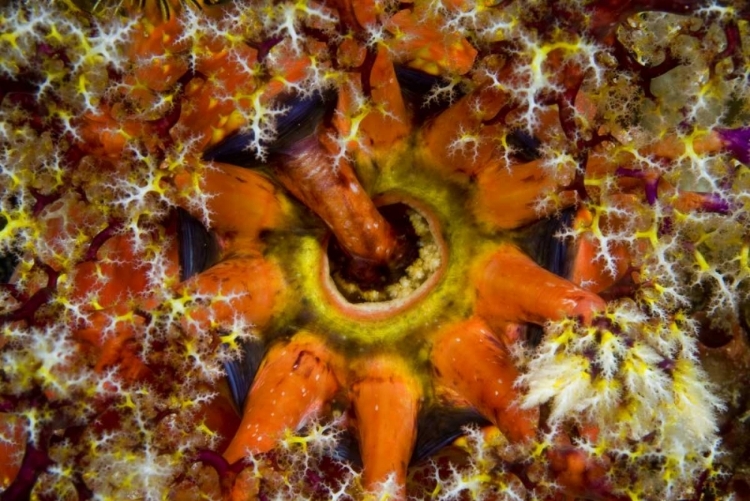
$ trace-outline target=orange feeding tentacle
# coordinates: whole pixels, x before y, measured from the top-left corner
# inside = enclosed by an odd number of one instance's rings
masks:
[[[377,264],[388,263],[398,252],[396,235],[390,225],[377,210],[369,196],[363,189],[348,162],[342,160],[335,167],[329,154],[315,137],[310,137],[294,145],[294,151],[289,159],[281,165],[277,166],[277,175],[282,184],[300,200],[319,215],[332,230],[341,245],[354,257]]]
[[[237,316],[241,316],[245,321],[259,328],[265,326],[274,312],[276,305],[282,302],[280,298],[286,288],[278,265],[263,258],[259,253],[245,251],[243,255],[222,262],[185,282],[179,292],[185,300],[197,300],[203,298],[212,298],[209,305],[200,305],[186,312],[183,321],[189,330],[206,331],[213,322],[229,322]]]
[[[605,301],[597,295],[585,290],[537,265],[534,261],[512,245],[504,244],[475,270],[475,282],[477,289],[477,313],[492,325],[503,325],[508,322],[530,322],[540,324],[548,320],[556,320],[568,316],[573,317],[580,316],[589,321],[594,312],[605,309]]]
[[[494,161],[479,173],[477,179],[477,193],[473,203],[473,209],[476,219],[501,229],[513,229],[537,220],[541,216],[548,215],[559,210],[559,206],[549,204],[549,214],[541,213],[536,207],[540,195],[557,190],[559,183],[545,172],[542,166],[543,160],[536,160],[524,164],[508,167],[504,161]],[[561,206],[572,205],[575,201],[575,193],[571,191],[563,191],[560,195]]]
[[[285,289],[281,272],[276,264],[262,258],[259,253],[244,249],[240,257],[237,250],[233,258],[222,262],[179,285],[166,313],[155,309],[160,306],[158,296],[142,296],[136,301],[119,303],[90,315],[90,325],[76,331],[76,338],[95,354],[97,360],[96,369],[101,370],[116,364],[122,366],[128,379],[137,380],[146,377],[150,371],[141,359],[133,340],[137,338],[137,332],[145,323],[147,314],[179,315],[186,332],[198,338],[216,325],[229,324],[239,317],[245,322],[259,328],[267,324],[275,310]]]
[[[596,241],[585,237],[578,239],[569,278],[575,284],[592,292],[597,293],[605,290],[619,281],[626,275],[630,265],[630,253],[625,245],[618,243],[611,244],[610,254],[616,258],[618,263],[615,275],[609,272],[606,268],[601,266],[601,262],[596,259],[597,255],[600,251],[600,244]],[[590,209],[582,207],[577,212],[573,225],[574,227],[591,224],[592,216]],[[601,225],[607,225],[609,221],[603,221]]]
[[[405,488],[406,472],[415,442],[417,427],[416,423],[421,392],[418,382],[400,360],[382,356],[377,358],[366,360],[356,372],[355,379],[351,386],[353,404],[356,415],[359,442],[364,468],[364,484],[367,489],[373,490],[389,480],[393,481],[397,487],[396,498],[405,498]]]
[[[279,226],[283,220],[285,209],[279,190],[269,179],[256,172],[229,164],[213,163],[201,174],[200,189],[209,196],[205,205],[211,215],[211,228],[219,233],[220,238],[251,241],[256,239],[261,231]],[[187,189],[192,182],[188,174],[177,175],[175,182],[178,188]],[[186,198],[180,203],[199,220],[204,215]]]
[[[468,175],[476,175],[491,159],[497,147],[496,138],[504,132],[505,126],[501,124],[487,125],[483,123],[496,115],[507,102],[507,96],[491,89],[482,89],[463,97],[455,104],[430,121],[423,131],[420,141],[423,146],[423,152],[432,166],[445,173],[462,173]]]
[[[287,429],[296,429],[309,419],[319,414],[326,403],[333,397],[339,385],[332,371],[332,356],[321,341],[307,334],[299,333],[288,344],[275,346],[268,352],[256,376],[246,402],[241,423],[237,432],[223,455],[228,462],[233,463],[241,459],[249,452],[266,452],[274,447]]]
[[[440,331],[434,341],[431,354],[431,358],[438,382],[452,389],[465,398],[496,425],[509,440],[516,441],[530,440],[535,436],[539,417],[538,409],[521,409],[515,405],[519,395],[514,385],[518,372],[508,352],[485,323],[480,318],[474,318],[463,323],[455,324]]]
[[[404,139],[411,132],[401,91],[392,62],[385,49],[380,49],[374,61],[370,76],[372,100],[380,105],[378,109],[370,113],[363,119],[361,127],[363,132],[369,139],[375,151],[388,155],[399,141]]]

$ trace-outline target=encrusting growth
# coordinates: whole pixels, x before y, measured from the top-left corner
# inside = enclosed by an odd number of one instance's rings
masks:
[[[0,272],[0,355],[0,499],[509,499],[724,499],[740,493],[739,467],[726,431],[729,412],[740,398],[711,381],[703,360],[721,336],[732,340],[726,356],[738,368],[748,352],[750,101],[750,27],[746,5],[662,0],[527,2],[346,0],[222,2],[49,0],[0,7]]]

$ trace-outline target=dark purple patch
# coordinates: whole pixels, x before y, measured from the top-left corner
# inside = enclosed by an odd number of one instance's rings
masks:
[[[716,130],[723,142],[726,150],[735,158],[746,165],[750,165],[750,126],[733,129],[718,129]]]

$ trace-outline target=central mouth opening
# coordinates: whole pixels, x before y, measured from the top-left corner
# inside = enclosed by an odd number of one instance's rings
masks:
[[[407,204],[400,202],[379,206],[378,210],[397,233],[399,255],[387,264],[376,264],[356,259],[347,254],[333,236],[329,241],[328,256],[331,278],[339,292],[348,302],[356,304],[385,302],[409,297],[433,275],[440,267],[442,259],[439,246],[425,217],[419,212]]]

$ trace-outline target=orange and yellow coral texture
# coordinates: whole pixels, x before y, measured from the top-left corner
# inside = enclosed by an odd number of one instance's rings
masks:
[[[686,500],[750,499],[750,314],[750,9],[742,1],[672,0],[319,0],[68,0],[18,1],[0,3],[0,500],[67,500],[172,499]]]

